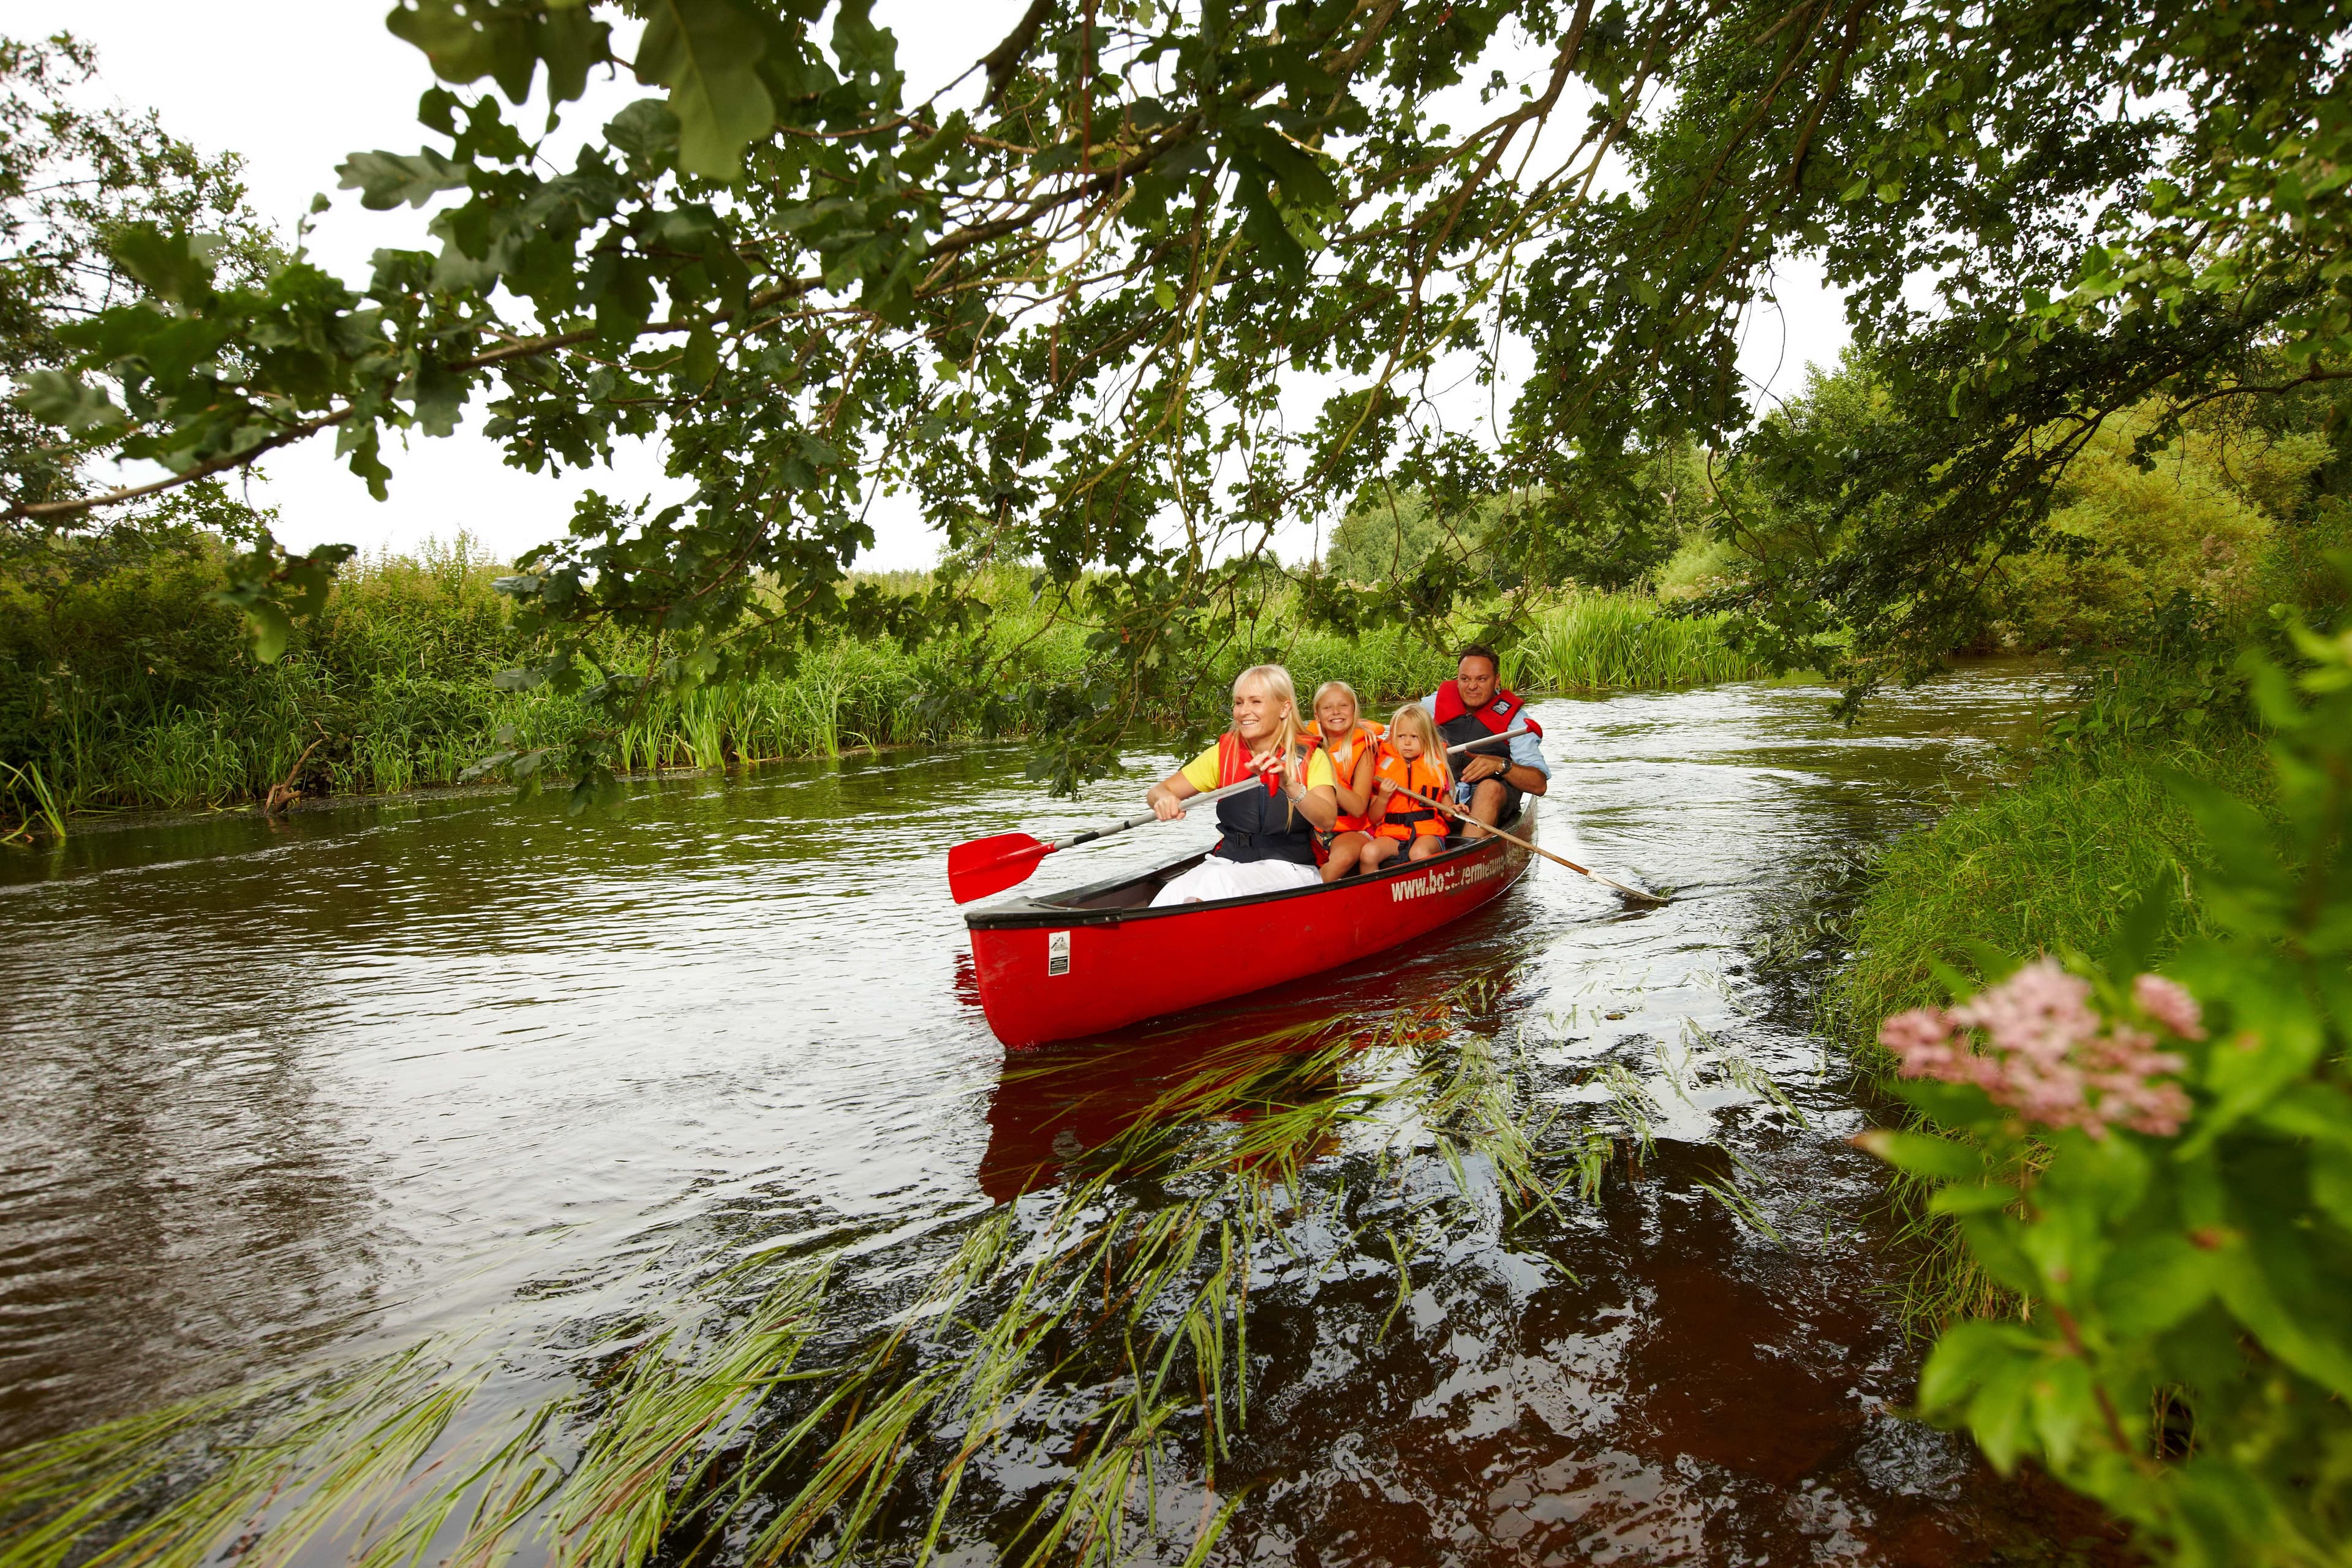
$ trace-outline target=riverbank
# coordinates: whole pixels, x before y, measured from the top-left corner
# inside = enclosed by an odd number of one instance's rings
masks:
[[[2200,740],[2174,737],[2074,751],[2050,744],[2020,757],[2011,782],[1895,839],[1875,862],[1845,929],[1850,960],[1830,978],[1821,1000],[1823,1032],[1844,1046],[1867,1077],[1892,1073],[1893,1058],[1875,1042],[1879,1021],[1895,1013],[1948,1000],[1934,969],[1938,963],[1973,975],[1970,944],[1980,943],[2011,954],[2101,952],[2124,916],[2160,873],[2170,878],[2175,894],[2157,958],[2210,928],[2198,885],[2211,857],[2171,782],[2182,776],[2216,785],[2261,808],[2271,805],[2273,787],[2261,738],[2242,728],[2220,727]],[[1906,1315],[1923,1324],[2014,1310],[2014,1301],[1969,1260],[1948,1226],[1916,1212],[1898,1187],[1912,1253],[1895,1288]]]
[[[495,580],[507,570],[461,536],[453,545],[354,562],[275,665],[250,659],[237,612],[212,597],[223,579],[222,552],[201,542],[85,576],[0,579],[0,806],[2,833],[38,818],[224,807],[264,799],[281,783],[310,799],[388,796],[453,784],[510,729],[522,747],[560,745],[590,720],[577,700],[545,690],[502,691],[494,678],[530,655]],[[614,738],[615,766],[623,773],[700,770],[906,744],[1017,738],[1028,731],[1018,703],[935,700],[981,682],[997,694],[1082,679],[1099,658],[1089,626],[1045,603],[1025,572],[984,572],[972,585],[988,611],[970,636],[910,651],[887,641],[839,637],[737,685],[658,700]],[[1526,615],[1528,632],[1507,651],[1514,677],[1528,690],[1665,688],[1743,678],[1759,668],[1729,647],[1715,622],[1671,617],[1656,601],[1631,595],[1573,595]],[[1305,626],[1287,586],[1274,586],[1246,631],[1254,648],[1278,651],[1307,691],[1324,679],[1344,679],[1372,703],[1426,692],[1452,671],[1446,648],[1466,627],[1387,628],[1349,638]],[[615,633],[594,648],[607,668],[643,668],[653,650]],[[913,572],[875,579],[887,591],[914,592],[928,579]]]

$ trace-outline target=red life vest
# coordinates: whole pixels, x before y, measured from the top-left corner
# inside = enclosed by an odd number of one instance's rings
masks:
[[[1433,720],[1449,746],[1478,739],[1481,728],[1488,734],[1502,734],[1517,719],[1528,733],[1541,739],[1541,727],[1525,714],[1525,703],[1512,692],[1498,689],[1484,708],[1473,710],[1465,706],[1455,679],[1444,682],[1436,692]]]
[[[1257,772],[1253,753],[1239,735],[1229,731],[1219,738],[1217,747],[1218,787],[1224,787],[1237,783]],[[1280,769],[1269,767],[1262,774],[1268,795],[1276,794],[1280,788]]]
[[[1378,746],[1384,733],[1382,726],[1360,721],[1340,748],[1328,746],[1319,728],[1310,731],[1305,742],[1309,752],[1320,745],[1328,752],[1336,782],[1344,786],[1364,748]],[[1364,816],[1352,816],[1341,811],[1331,830],[1333,834],[1369,831],[1369,818]]]
[[[1401,794],[1392,795],[1387,810],[1371,830],[1376,837],[1402,841],[1420,837],[1444,837],[1449,830],[1449,820],[1440,812],[1420,801]],[[1424,757],[1406,760],[1383,744],[1376,772],[1376,783],[1383,781],[1442,802],[1449,798],[1450,784],[1446,777]]]

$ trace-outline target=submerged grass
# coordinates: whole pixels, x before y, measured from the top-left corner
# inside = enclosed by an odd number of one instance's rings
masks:
[[[885,1525],[919,1564],[944,1547],[987,1539],[1003,1563],[1111,1564],[1148,1544],[1199,1563],[1241,1501],[1219,1493],[1216,1472],[1249,1416],[1248,1307],[1252,1288],[1303,1258],[1320,1269],[1361,1254],[1395,1269],[1404,1301],[1416,1265],[1443,1255],[1449,1209],[1494,1200],[1522,1213],[1597,1190],[1617,1135],[1596,1126],[1555,1149],[1511,1052],[1457,1022],[1477,998],[1454,995],[1369,1026],[1323,1023],[1276,1031],[1208,1051],[1058,1183],[980,1216],[880,1333],[863,1342],[827,1331],[841,1272],[824,1258],[730,1268],[654,1322],[624,1330],[572,1387],[520,1407],[485,1396],[496,1366],[435,1343],[328,1376],[235,1391],[47,1442],[0,1460],[0,1563],[10,1568],[196,1568],[225,1554],[266,1568],[331,1551],[372,1568],[424,1560],[490,1564],[515,1553],[623,1568],[708,1554],[749,1564],[848,1557]],[[1450,1182],[1453,1200],[1402,1202],[1349,1224],[1349,1177],[1375,1185]],[[1046,1483],[1010,1489],[982,1462],[1010,1446],[1045,1460]],[[800,1364],[820,1344],[826,1365]]]

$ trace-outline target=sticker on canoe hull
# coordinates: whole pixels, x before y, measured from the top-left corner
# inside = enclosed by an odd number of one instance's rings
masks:
[[[1053,977],[1066,975],[1071,970],[1071,933],[1068,930],[1049,932],[1047,975]]]
[[[1470,865],[1454,867],[1391,883],[1392,902],[1402,902],[1424,897],[1453,892],[1501,874],[1506,868],[1501,857],[1491,857]]]

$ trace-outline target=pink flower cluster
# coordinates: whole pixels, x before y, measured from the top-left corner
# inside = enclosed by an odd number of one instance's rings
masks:
[[[2110,1124],[2158,1137],[2177,1132],[2191,1106],[2179,1083],[2157,1080],[2185,1067],[2182,1057],[2158,1049],[2158,1037],[2127,1022],[2105,1020],[2091,1005],[2092,986],[2045,957],[1953,1009],[1918,1008],[1885,1019],[1878,1039],[1898,1058],[1904,1076],[1979,1086],[1996,1102],[2049,1127],[2080,1127],[2094,1138],[2105,1138]],[[2196,1001],[2179,984],[2149,973],[2135,979],[2132,996],[2139,1010],[2167,1032],[2187,1040],[2205,1037]]]

